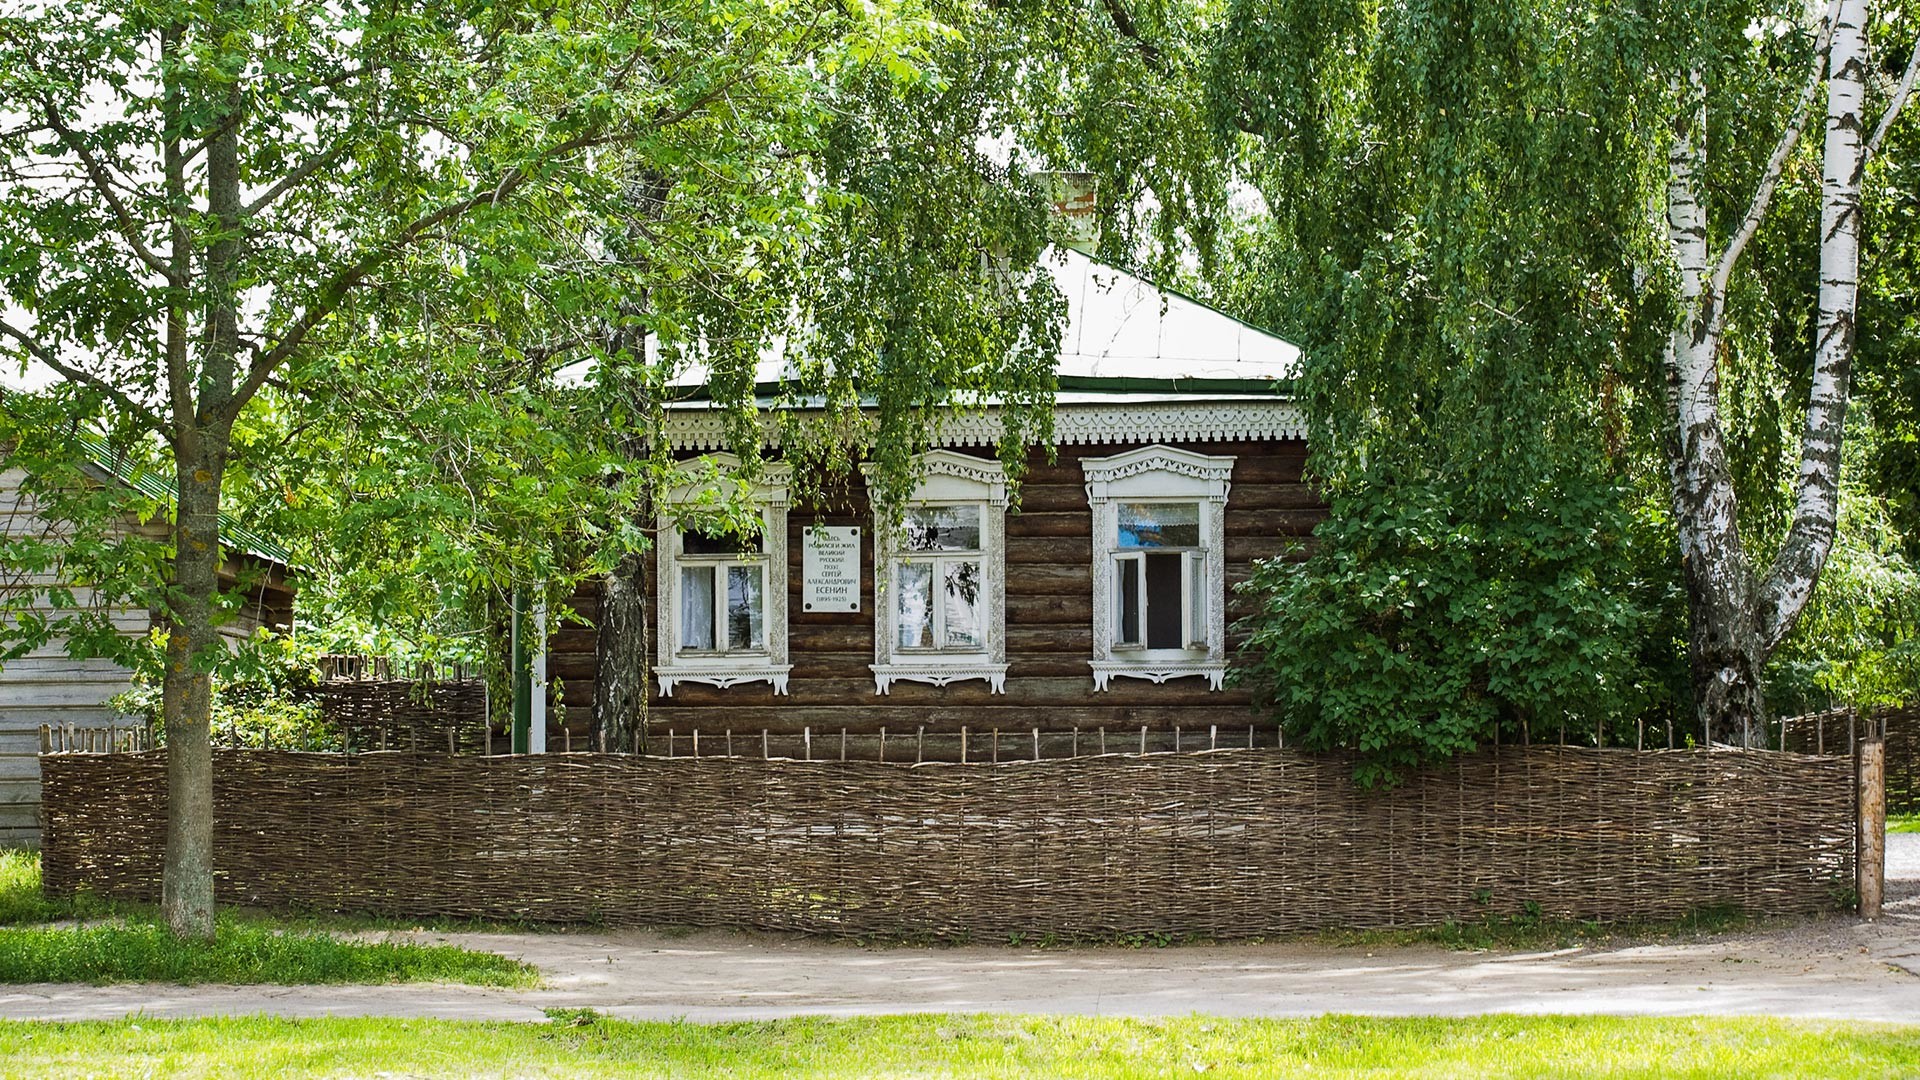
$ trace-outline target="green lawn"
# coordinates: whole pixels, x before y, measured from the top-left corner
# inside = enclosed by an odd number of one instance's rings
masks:
[[[1887,819],[1887,831],[1891,833],[1920,833],[1920,815],[1890,815]]]
[[[1920,1074],[1920,1028],[1749,1020],[1489,1017],[1469,1020],[1379,1019],[1333,1016],[1310,1020],[1124,1019],[925,1016],[723,1024],[639,1023],[562,1015],[546,1025],[365,1019],[289,1020],[246,1018],[197,1021],[137,1020],[72,1024],[0,1023],[0,1076],[280,1076],[811,1077],[1264,1077],[1302,1075],[1317,1077],[1893,1077]]]
[[[538,982],[537,970],[514,959],[447,946],[344,939],[308,925],[290,929],[259,918],[223,917],[212,943],[178,942],[161,927],[149,906],[111,903],[94,898],[48,898],[42,894],[37,854],[0,850],[0,984],[47,982],[119,983],[128,982],[299,984],[450,982],[497,986],[531,986]]]

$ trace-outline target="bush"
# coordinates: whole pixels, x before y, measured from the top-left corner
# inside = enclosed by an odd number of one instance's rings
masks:
[[[1444,760],[1499,740],[1557,739],[1563,721],[1571,737],[1598,742],[1609,723],[1620,727],[1659,694],[1660,677],[1641,663],[1641,649],[1655,621],[1654,583],[1634,578],[1626,491],[1600,479],[1564,469],[1522,489],[1470,477],[1397,484],[1366,482],[1333,500],[1330,517],[1316,531],[1311,553],[1264,562],[1242,588],[1258,598],[1258,611],[1238,624],[1245,637],[1235,677],[1254,691],[1256,706],[1274,715],[1291,743],[1312,750],[1356,751],[1362,784],[1391,782],[1401,770]]]
[[[263,633],[237,652],[215,673],[210,722],[213,740],[218,745],[304,750],[334,749],[340,745],[339,733],[326,725],[312,692],[319,681],[314,662],[288,638]],[[157,741],[164,742],[161,680],[157,670],[136,670],[133,688],[111,699],[109,705],[153,729]]]

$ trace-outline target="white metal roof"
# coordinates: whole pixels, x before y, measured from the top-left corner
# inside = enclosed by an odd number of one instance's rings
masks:
[[[1098,382],[1113,381],[1115,392],[1141,389],[1140,381],[1171,385],[1190,380],[1241,382],[1253,386],[1295,376],[1300,354],[1298,346],[1180,294],[1068,248],[1053,247],[1044,251],[1039,265],[1052,277],[1068,303],[1057,370],[1064,387],[1098,391]],[[762,352],[755,381],[762,386],[783,383],[793,376],[782,340]],[[705,386],[709,368],[696,362],[675,376],[670,385],[685,388]]]
[[[1063,378],[1268,381],[1293,377],[1301,352],[1295,345],[1180,294],[1067,248],[1048,249],[1041,260],[1068,301],[1068,319],[1062,335],[1058,374]]]

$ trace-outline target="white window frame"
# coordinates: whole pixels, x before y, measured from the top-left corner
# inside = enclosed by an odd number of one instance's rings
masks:
[[[729,497],[741,494],[736,480],[741,461],[731,454],[712,454],[680,464],[686,481],[671,487],[657,518],[656,592],[657,660],[653,671],[662,697],[671,697],[677,683],[703,683],[724,689],[756,681],[770,683],[773,694],[785,696],[791,667],[788,655],[788,571],[787,566],[788,466],[771,462],[763,463],[760,479],[743,493],[760,513],[762,542],[760,554],[690,555],[684,552],[681,520],[693,505],[724,506]],[[725,566],[754,565],[763,567],[763,649],[731,650],[726,647],[722,614],[725,610]],[[715,650],[684,650],[680,647],[683,589],[681,567],[708,566],[715,567]]]
[[[1106,691],[1113,677],[1141,678],[1160,684],[1174,678],[1204,676],[1213,690],[1223,689],[1226,668],[1225,635],[1225,542],[1224,515],[1235,457],[1211,455],[1155,444],[1108,457],[1081,459],[1092,519],[1093,654],[1090,664],[1095,692]],[[1183,554],[1183,648],[1145,648],[1147,632],[1144,557],[1155,549],[1124,549],[1118,546],[1118,508],[1121,503],[1198,504],[1200,544],[1194,548],[1174,548]],[[1119,598],[1116,594],[1117,566],[1136,559],[1141,567],[1141,645],[1117,643]],[[1195,620],[1193,588],[1198,577],[1204,609],[1202,620]]]
[[[999,462],[945,450],[934,450],[920,456],[920,479],[909,501],[909,507],[978,506],[980,510],[980,549],[976,552],[894,553],[891,532],[876,523],[874,573],[876,604],[873,674],[876,694],[888,696],[893,681],[915,681],[940,686],[967,680],[985,680],[992,694],[1005,693],[1006,656],[1005,633],[1005,516],[1007,501],[1005,470]],[[976,561],[981,564],[983,594],[979,609],[982,617],[983,643],[977,648],[906,649],[898,646],[897,607],[899,565],[906,561],[931,561],[935,568],[934,598],[939,598],[939,567],[946,561]],[[938,626],[940,607],[936,602],[934,617]]]

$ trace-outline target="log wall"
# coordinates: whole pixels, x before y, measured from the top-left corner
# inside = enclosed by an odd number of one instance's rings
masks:
[[[1053,464],[1036,450],[1020,490],[1020,508],[1006,519],[1007,692],[993,695],[983,680],[944,686],[895,682],[888,697],[876,695],[871,671],[875,609],[871,520],[860,488],[842,505],[819,509],[797,506],[789,514],[788,608],[791,673],[788,696],[776,696],[764,682],[725,688],[680,683],[671,698],[650,697],[649,732],[825,732],[930,731],[1098,728],[1164,731],[1246,726],[1256,721],[1243,690],[1210,691],[1204,678],[1190,677],[1159,684],[1116,677],[1105,692],[1095,693],[1088,663],[1092,655],[1091,517],[1080,460],[1135,449],[1130,445],[1061,446]],[[1307,537],[1325,515],[1324,503],[1303,478],[1307,444],[1293,441],[1187,442],[1168,444],[1208,454],[1236,456],[1225,518],[1229,622],[1247,613],[1248,604],[1232,592],[1258,559],[1273,557]],[[811,524],[862,526],[861,612],[811,613],[802,610],[802,529]],[[550,672],[563,683],[558,698],[575,733],[590,731],[597,595],[591,588],[576,598],[576,610],[587,625],[562,628],[550,645]],[[989,457],[987,448],[968,448],[967,453]]]

